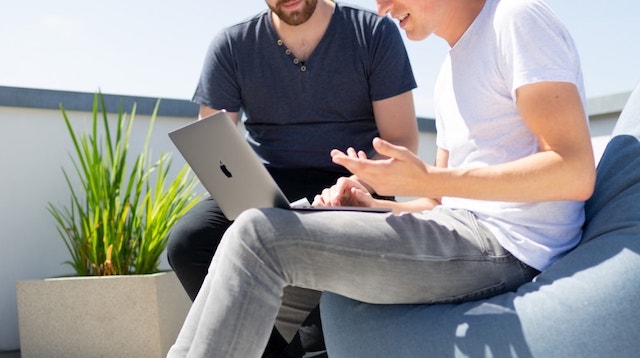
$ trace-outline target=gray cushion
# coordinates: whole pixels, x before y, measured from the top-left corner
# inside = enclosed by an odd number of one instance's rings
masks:
[[[436,305],[370,305],[329,293],[324,294],[320,302],[326,343],[330,357],[452,357],[463,356],[574,357],[637,357],[640,352],[640,202],[640,85],[633,93],[620,118],[598,167],[596,190],[586,205],[586,221],[582,241],[576,249],[543,272],[532,282],[524,285],[516,292],[503,294],[489,299],[458,304]]]
[[[612,133],[612,137],[623,134],[630,135],[640,140],[640,85],[638,85],[632,93],[627,101]]]

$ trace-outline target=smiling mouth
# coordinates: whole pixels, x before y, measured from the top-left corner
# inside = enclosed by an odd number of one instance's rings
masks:
[[[400,22],[398,23],[403,24],[405,22],[408,17],[409,19],[409,14],[406,14],[402,16],[395,18]]]
[[[300,2],[299,0],[291,0],[289,1],[285,1],[281,3],[281,6],[284,8],[289,9],[297,7]]]

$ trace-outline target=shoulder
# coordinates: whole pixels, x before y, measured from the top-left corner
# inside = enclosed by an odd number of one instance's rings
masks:
[[[246,40],[248,36],[257,37],[264,33],[264,31],[257,31],[255,30],[265,29],[268,22],[268,11],[265,10],[257,14],[233,25],[227,27],[221,30],[216,37],[218,39],[222,38],[229,39]]]
[[[355,5],[340,3],[336,3],[336,14],[350,23],[361,26],[369,26],[374,27],[380,24],[393,24],[392,20],[385,16],[380,16],[372,10]]]
[[[357,5],[343,3],[341,2],[336,4],[336,13],[344,14],[346,16],[369,17],[380,17],[374,11]]]
[[[538,0],[502,0],[500,1],[496,1],[495,9],[494,22],[496,24],[514,24],[512,23],[526,24],[545,23],[552,19],[555,21],[555,15],[548,5],[542,1]]]
[[[340,21],[344,29],[353,29],[355,33],[365,37],[374,36],[374,37],[383,36],[383,37],[391,35],[400,39],[398,27],[394,24],[393,20],[388,17],[379,15],[372,10],[363,8],[355,5],[349,5],[342,3],[336,3],[336,16]]]
[[[502,0],[500,1],[495,1],[496,14],[498,14],[504,17],[512,16],[516,16],[520,14],[525,14],[535,8],[540,1],[534,0]]]
[[[495,11],[493,22],[493,28],[497,35],[498,39],[508,42],[512,42],[516,41],[521,42],[528,43],[532,49],[537,46],[543,43],[549,45],[552,43],[556,43],[562,46],[568,45],[573,46],[573,41],[567,29],[562,22],[548,5],[543,0],[493,0],[498,2]]]
[[[220,56],[225,57],[234,54],[237,56],[242,56],[241,53],[250,50],[253,44],[264,42],[265,37],[270,37],[269,30],[269,20],[268,11],[265,10],[253,16],[235,24],[224,28],[215,34],[211,40],[208,47],[209,59],[213,56]]]

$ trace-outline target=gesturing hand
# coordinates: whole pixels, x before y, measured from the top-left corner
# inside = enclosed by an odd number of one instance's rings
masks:
[[[418,157],[405,147],[394,145],[380,138],[374,138],[372,147],[381,155],[388,159],[372,160],[367,158],[364,152],[349,148],[346,153],[339,150],[331,150],[332,162],[343,166],[373,188],[378,195],[417,195],[422,182],[425,178],[428,166]]]

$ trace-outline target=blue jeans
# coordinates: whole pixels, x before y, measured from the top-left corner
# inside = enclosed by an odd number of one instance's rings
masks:
[[[482,298],[513,290],[534,277],[537,271],[523,264],[500,246],[490,232],[477,222],[473,213],[440,207],[422,214],[397,215],[355,212],[301,212],[271,208],[247,210],[227,231],[212,261],[209,272],[178,337],[168,356],[243,358],[259,357],[265,346],[280,306],[283,290],[287,285],[332,292],[368,303],[428,303],[455,302]]]

